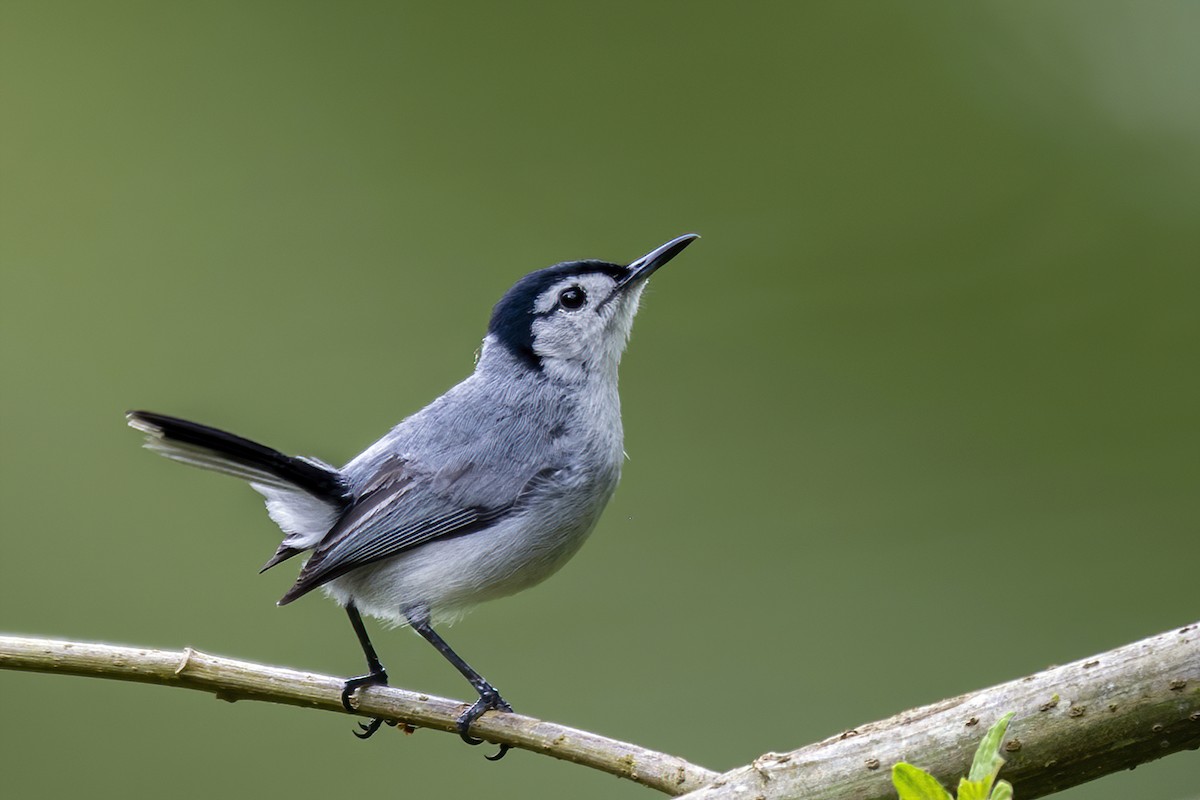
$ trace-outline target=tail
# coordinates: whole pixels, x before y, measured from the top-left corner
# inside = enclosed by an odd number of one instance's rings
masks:
[[[335,468],[314,459],[289,456],[252,441],[215,428],[173,417],[145,411],[131,411],[126,414],[129,426],[148,434],[145,447],[173,460],[241,478],[266,497],[267,512],[286,534],[274,556],[262,567],[263,571],[317,544],[334,524],[348,505],[351,499],[345,479]]]

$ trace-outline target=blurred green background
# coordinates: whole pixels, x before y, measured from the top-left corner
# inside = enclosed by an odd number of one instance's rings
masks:
[[[1185,3],[776,3],[742,4],[60,3],[7,1],[0,8],[0,509],[0,631],[181,648],[346,675],[361,672],[361,658],[341,610],[319,598],[275,608],[294,572],[255,573],[278,539],[255,494],[232,480],[172,465],[143,451],[121,412],[139,406],[207,421],[284,449],[342,462],[469,372],[493,302],[522,273],[567,258],[629,259],[686,230],[705,237],[653,281],[622,370],[628,461],[622,487],[585,550],[547,585],[481,608],[446,635],[521,711],[665,750],[717,769],[1197,620],[1200,276],[1200,5]],[[0,672],[0,764],[5,796],[439,796],[649,798],[644,788],[519,751],[497,766],[441,733],[355,741],[350,719],[154,687]],[[1073,799],[1200,797],[1200,757],[1190,752],[1064,793]],[[459,698],[470,691],[416,636],[371,628],[397,685]]]

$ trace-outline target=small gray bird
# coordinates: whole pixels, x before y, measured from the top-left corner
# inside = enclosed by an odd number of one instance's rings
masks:
[[[617,370],[648,277],[699,237],[686,233],[626,266],[594,260],[561,263],[524,276],[496,304],[474,373],[397,426],[340,470],[313,458],[289,456],[231,433],[145,410],[127,413],[129,425],[148,434],[146,446],[168,458],[242,478],[265,497],[268,513],[286,535],[263,571],[303,552],[312,551],[294,584],[277,603],[284,605],[319,587],[345,609],[368,662],[368,674],[346,680],[341,703],[352,713],[351,696],[361,686],[388,684],[388,679],[364,627],[361,614],[412,627],[458,669],[480,696],[457,720],[458,734],[471,745],[482,741],[469,735],[470,725],[488,710],[513,710],[496,689],[450,648],[432,626],[453,621],[478,602],[515,593],[548,578],[579,550],[617,486],[624,455]],[[355,735],[367,739],[384,720],[374,719]]]

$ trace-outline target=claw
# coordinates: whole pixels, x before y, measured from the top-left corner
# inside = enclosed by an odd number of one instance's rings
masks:
[[[395,727],[399,724],[392,720],[388,720],[381,718],[374,718],[368,723],[357,723],[362,732],[356,731],[352,731],[353,735],[360,739],[366,739],[371,737],[374,733],[378,731],[382,724],[386,724],[390,727]],[[413,732],[406,727],[406,732]]]
[[[457,719],[456,728],[462,740],[469,745],[476,746],[481,744],[485,741],[469,734],[470,725],[489,710],[512,712],[512,707],[494,690],[489,687],[481,693],[480,698]],[[491,756],[484,756],[488,761],[499,761],[511,748],[506,744],[501,744],[498,752]]]
[[[511,748],[508,744],[500,744],[498,752],[489,756],[485,756],[485,759],[493,762],[502,759]],[[471,736],[466,733],[460,733],[460,737],[467,745],[476,746],[483,744],[485,740]]]
[[[370,738],[381,726],[384,720],[380,718],[373,718],[369,724],[357,723],[361,731],[352,731],[353,735],[360,739],[364,740]]]
[[[351,698],[356,690],[364,686],[389,684],[386,670],[381,670],[346,680],[341,691],[341,702],[347,713],[355,713],[356,710],[351,703]],[[374,717],[369,724],[359,723],[360,731],[351,731],[356,737],[364,740],[371,737],[385,721],[391,726],[395,726],[395,722]]]
[[[388,686],[388,677],[385,669],[364,675],[347,679],[344,683],[341,694],[341,702],[346,711],[354,714],[356,710],[350,702],[351,697],[357,689],[364,686],[379,685]]]

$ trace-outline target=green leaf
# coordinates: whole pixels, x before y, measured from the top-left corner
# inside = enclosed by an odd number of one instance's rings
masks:
[[[934,777],[927,772],[905,762],[900,762],[894,765],[892,772],[892,780],[901,800],[953,800],[952,796],[940,785]]]
[[[982,780],[969,780],[966,778],[961,778],[959,784],[957,794],[957,800],[988,800],[988,794],[990,787],[990,780],[986,781]]]
[[[1005,761],[998,753],[1009,723],[1014,715],[1013,711],[1000,718],[987,732],[978,747],[969,774],[969,780],[973,782],[984,781],[986,786],[983,800],[986,800],[986,794],[1001,767]]]
[[[997,782],[989,800],[1013,800],[1013,788],[1011,784],[1003,779]]]

